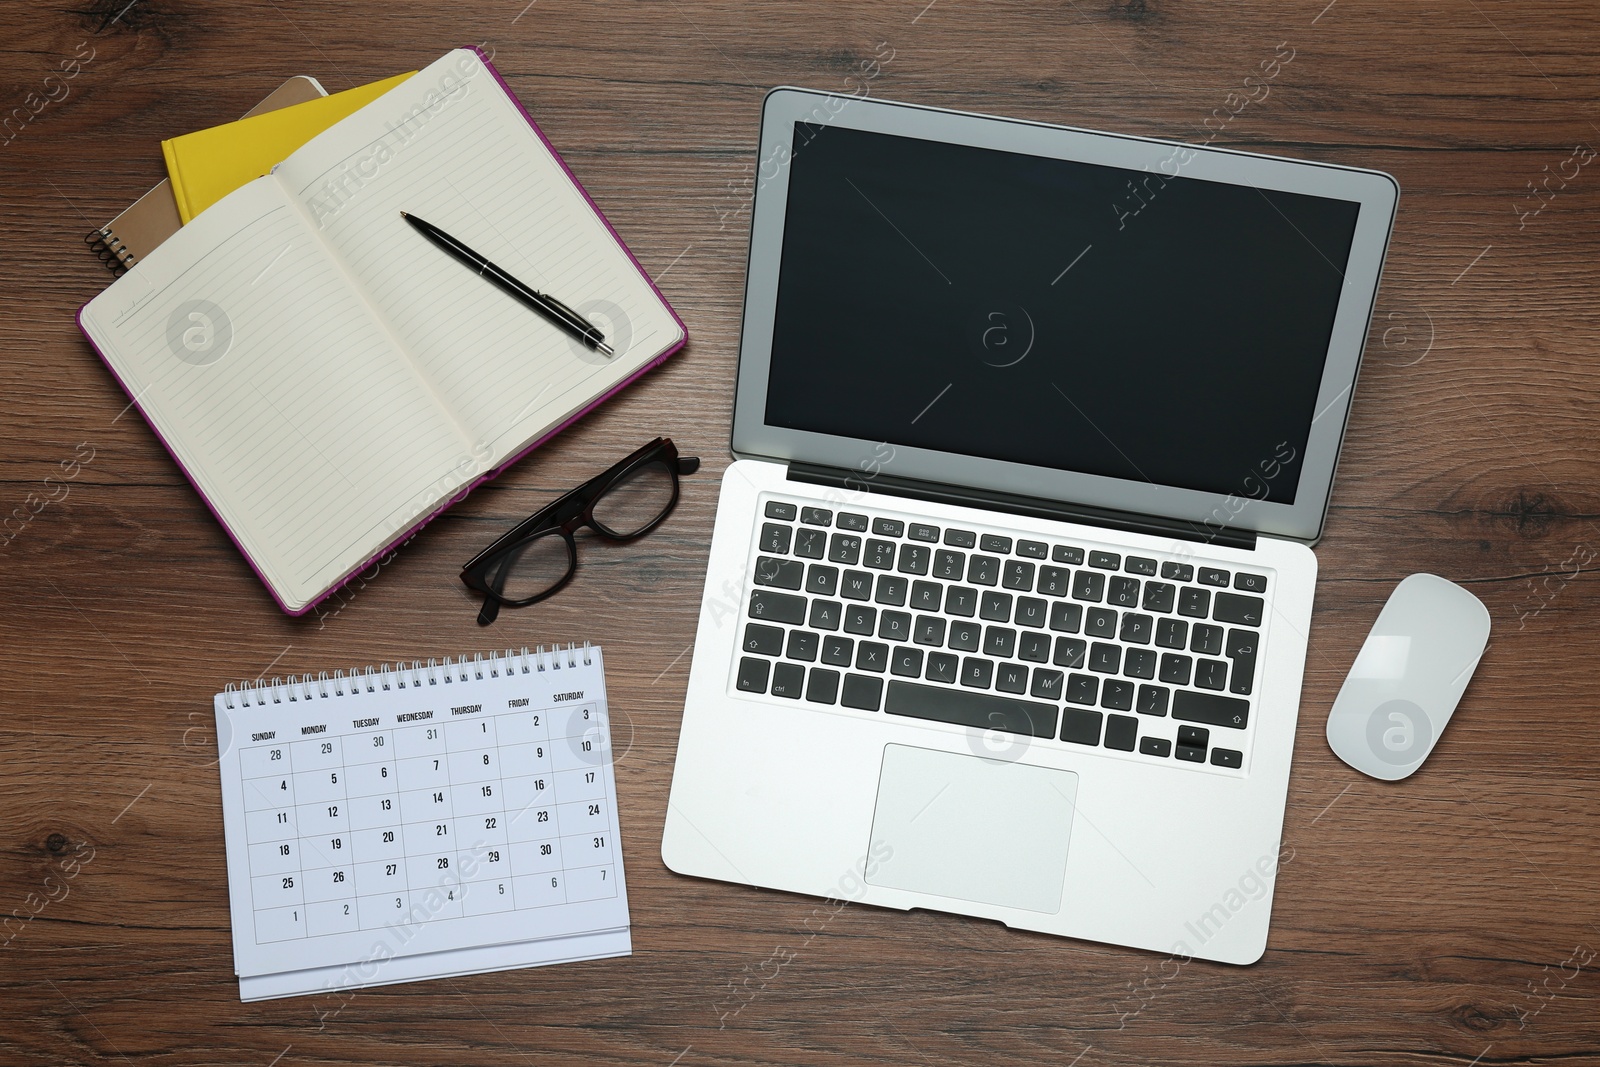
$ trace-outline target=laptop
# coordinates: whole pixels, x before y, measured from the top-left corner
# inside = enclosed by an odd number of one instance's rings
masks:
[[[955,912],[1027,930],[1239,965],[1259,960],[1266,945],[1317,569],[1315,556],[1398,197],[1395,181],[1377,172],[781,87],[764,101],[732,438],[720,495],[662,846],[663,861],[677,873],[890,908]]]

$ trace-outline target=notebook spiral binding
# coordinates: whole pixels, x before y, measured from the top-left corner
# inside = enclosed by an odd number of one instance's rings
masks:
[[[531,652],[527,647],[489,653],[487,658],[481,653],[437,660],[385,663],[379,666],[327,672],[226,684],[223,692],[225,708],[318,700],[369,692],[465,682],[495,677],[534,673],[593,664],[590,641],[552,646],[548,651],[541,645]]]
[[[84,238],[85,242],[100,261],[116,276],[120,276],[136,263],[134,255],[120,239],[106,226],[87,233]]]

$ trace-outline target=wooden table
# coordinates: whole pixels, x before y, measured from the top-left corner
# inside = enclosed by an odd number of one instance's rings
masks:
[[[83,460],[67,491],[0,550],[0,1060],[7,1064],[1600,1064],[1600,634],[1592,562],[1600,555],[1600,15],[1591,3],[181,3],[180,0],[11,1],[0,16],[1,108],[29,107],[30,120],[0,135],[0,508],[19,507],[64,460]],[[669,873],[657,855],[719,473],[726,462],[758,106],[770,86],[791,84],[1195,141],[1282,43],[1296,57],[1216,142],[1342,164],[1382,168],[1405,190],[1326,533],[1273,930],[1266,957],[1243,970],[1013,932],[966,918],[848,907],[815,933],[811,900]],[[327,616],[282,616],[75,328],[73,311],[110,280],[80,239],[162,176],[159,139],[240,115],[288,74],[309,73],[334,90],[424,64],[454,45],[481,42],[690,326],[686,352],[441,519]],[[636,948],[629,959],[371,989],[321,1017],[306,998],[242,1006],[233,977],[210,697],[224,681],[587,636],[605,641]],[[1431,570],[1468,584],[1494,620],[1492,647],[1436,755],[1397,786],[1360,778],[1331,756],[1321,733],[1330,702],[1372,619],[1399,578]],[[507,615],[490,636],[455,575],[465,558],[518,517],[658,433],[708,461],[660,532],[628,551],[588,550],[578,584],[548,604]],[[27,97],[64,58],[91,53],[67,93],[33,115]]]

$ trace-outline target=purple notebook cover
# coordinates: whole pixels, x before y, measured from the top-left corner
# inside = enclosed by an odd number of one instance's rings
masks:
[[[80,308],[76,317],[77,325],[160,441],[249,565],[280,609],[294,617],[305,615],[386,554],[409,540],[414,534],[454,504],[464,500],[469,493],[562,432],[681,349],[687,341],[687,327],[602,212],[481,48],[472,46],[485,67],[514,104],[580,194],[680,328],[681,336],[676,344],[601,395],[498,466],[478,477],[336,581],[328,590],[298,610],[292,610],[283,602],[210,499],[195,481],[118,372],[83,327],[82,317],[87,304]]]

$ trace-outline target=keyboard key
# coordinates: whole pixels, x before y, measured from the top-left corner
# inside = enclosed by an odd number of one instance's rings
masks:
[[[1023,632],[1020,637],[1017,653],[1019,659],[1036,663],[1045,663],[1049,662],[1052,641],[1049,635],[1041,633],[1029,633]]]
[[[840,676],[839,672],[820,668],[811,668],[808,674],[806,699],[813,702],[831,705],[836,702]]]
[[[806,612],[806,598],[799,596],[759,589],[752,593],[749,617],[763,621],[798,625],[804,621]]]
[[[797,560],[784,560],[766,556],[759,556],[757,561],[753,577],[755,584],[793,590],[800,590],[804,577],[804,564]]]
[[[978,555],[973,555],[969,562],[966,580],[974,585],[995,586],[998,581],[1000,565],[999,559],[990,556]]]
[[[1138,720],[1132,716],[1108,715],[1105,732],[1105,747],[1129,752],[1134,751],[1138,728]]]
[[[1139,606],[1139,595],[1141,584],[1139,580],[1135,578],[1118,575],[1110,578],[1108,583],[1107,598],[1107,603],[1126,608]]]
[[[1120,632],[1120,639],[1125,643],[1145,645],[1150,643],[1153,630],[1153,620],[1151,616],[1132,612],[1125,612],[1122,617]]]
[[[1198,574],[1198,580],[1200,584],[1228,588],[1230,576],[1228,571],[1214,568],[1200,567]]]
[[[844,706],[860,710],[877,711],[881,701],[883,685],[882,679],[856,674],[846,674],[844,681],[843,691],[840,702]]]
[[[901,573],[917,575],[927,575],[931,561],[932,551],[924,545],[908,545],[900,546],[898,568]]]
[[[791,503],[776,501],[769,501],[765,506],[765,517],[793,522],[797,515],[797,506]]]
[[[1242,751],[1218,748],[1212,750],[1210,761],[1213,765],[1237,769],[1242,767]]]
[[[1162,619],[1157,622],[1155,643],[1163,648],[1182,649],[1187,645],[1189,623],[1176,619]]]
[[[937,616],[919,615],[916,621],[913,640],[917,643],[937,647],[944,645],[946,627],[946,620]]]
[[[761,551],[776,554],[787,554],[791,543],[792,531],[791,527],[774,523],[763,523],[759,544]]]
[[[771,662],[765,659],[746,656],[741,659],[736,681],[737,689],[743,692],[762,693],[766,692]]]
[[[1099,680],[1092,675],[1073,673],[1068,676],[1066,694],[1067,702],[1085,705],[1093,705],[1097,702]]]
[[[859,563],[862,540],[859,536],[848,534],[836,533],[831,536],[828,558],[831,562],[853,566]]]
[[[984,534],[980,539],[980,548],[986,552],[994,552],[1004,554],[1010,553],[1012,546],[1012,539],[1005,536],[990,534]]]
[[[869,539],[865,542],[864,565],[870,568],[882,570],[892,569],[894,563],[896,547],[894,543],[876,539]]]
[[[1124,711],[1131,710],[1135,692],[1134,683],[1116,679],[1108,679],[1102,684],[1101,695],[1101,705],[1107,709]]]
[[[837,521],[837,525],[839,529],[857,532],[865,532],[868,528],[868,521],[866,516],[856,513],[839,513]]]
[[[1015,551],[1017,555],[1035,559],[1048,559],[1049,548],[1045,543],[1031,540],[1018,540]]]
[[[944,543],[950,546],[969,549],[976,546],[976,534],[971,531],[952,529],[946,529],[944,536]]]
[[[1212,659],[1200,659],[1196,665],[1194,683],[1199,688],[1218,690],[1224,689],[1226,682],[1227,666],[1224,661]]]
[[[888,714],[915,717],[983,730],[995,729],[1039,737],[1054,737],[1058,711],[1054,706],[1007,696],[998,696],[959,689],[946,689],[893,679],[889,684],[884,710]]]
[[[1214,599],[1213,618],[1218,622],[1258,627],[1262,624],[1264,604],[1264,600],[1259,597],[1228,593],[1218,593]]]
[[[777,656],[781,654],[784,638],[784,631],[779,627],[750,622],[746,627],[743,651],[769,656]]]
[[[997,669],[995,679],[995,691],[1016,694],[1021,694],[1027,692],[1029,670],[1026,666],[1014,663],[1000,663]]]
[[[1166,579],[1182,582],[1192,581],[1194,568],[1190,565],[1169,561],[1163,563],[1161,567],[1161,576]]]
[[[1209,590],[1194,587],[1186,587],[1181,590],[1179,597],[1178,611],[1180,615],[1198,618],[1205,618],[1209,615],[1210,599],[1210,594]]]
[[[814,600],[811,605],[809,623],[812,628],[820,630],[835,631],[840,627],[842,607],[837,601]]]
[[[880,536],[896,538],[903,536],[905,528],[904,522],[897,520],[880,517],[874,520],[872,526],[872,532]]]
[[[1191,651],[1202,654],[1216,656],[1222,654],[1223,646],[1223,629],[1218,626],[1197,623],[1193,627],[1191,638]]]
[[[1033,563],[1021,560],[1007,560],[1004,566],[1002,584],[1005,588],[1024,592],[1032,590],[1035,567]]]
[[[802,695],[802,691],[805,679],[806,668],[798,664],[781,662],[773,666],[771,686],[771,695],[791,699],[799,699]]]
[[[1265,593],[1267,585],[1267,578],[1262,575],[1250,574],[1242,572],[1238,572],[1234,574],[1233,587],[1243,592],[1254,593]]]
[[[1193,662],[1190,656],[1168,653],[1161,655],[1159,677],[1162,682],[1172,685],[1188,685],[1191,677]]]
[[[1170,740],[1148,736],[1140,739],[1139,750],[1142,754],[1164,758],[1170,755],[1172,746]]]
[[[1136,703],[1136,710],[1141,714],[1156,716],[1165,716],[1167,712],[1170,690],[1164,687],[1151,685],[1139,685]]]
[[[910,606],[919,611],[939,611],[943,594],[943,586],[936,582],[922,581],[914,581],[911,588]]]
[[[917,523],[911,523],[909,529],[908,535],[912,540],[924,542],[937,542],[939,537],[939,528],[935,526]]]
[[[1010,594],[991,591],[981,593],[979,617],[987,621],[1004,622],[1010,622],[1012,599]]]
[[[787,650],[786,654],[790,659],[811,662],[816,660],[820,643],[820,636],[814,632],[802,630],[792,630],[789,634]]]
[[[933,576],[949,580],[960,580],[964,574],[966,557],[964,553],[947,550],[940,550],[934,553]]]
[[[887,670],[889,654],[889,649],[887,645],[877,642],[862,641],[858,643],[855,665],[858,669],[881,673]]]
[[[924,654],[922,650],[908,646],[898,646],[893,649],[891,656],[891,673],[896,675],[915,678],[921,675]]]
[[[808,593],[826,596],[838,596],[839,570],[834,567],[817,564],[812,564],[808,567],[805,588]]]
[[[1080,638],[1057,637],[1052,661],[1055,665],[1071,668],[1082,668],[1086,659],[1087,642]]]
[[[909,613],[885,610],[880,615],[878,636],[885,640],[900,642],[911,641],[912,617]]]
[[[1121,554],[1098,551],[1091,551],[1089,555],[1089,566],[1099,569],[1116,570],[1121,566]]]
[[[845,606],[844,619],[844,631],[851,634],[871,636],[876,630],[876,609],[870,606],[857,604],[851,604]]]
[[[978,592],[970,587],[953,586],[946,589],[945,602],[945,612],[950,615],[962,617],[972,617],[976,612],[978,604]]]
[[[958,620],[954,620],[950,622],[947,647],[956,651],[978,651],[981,641],[981,627],[978,623]]]
[[[983,650],[985,655],[993,656],[999,658],[1011,658],[1014,652],[1016,635],[1016,631],[1010,628],[990,625],[985,630]]]
[[[1183,725],[1178,728],[1177,742],[1181,745],[1205,749],[1209,743],[1209,730],[1202,727]]]
[[[1055,562],[1073,565],[1081,565],[1084,561],[1084,550],[1078,547],[1057,545],[1052,551],[1052,558]]]
[[[1200,763],[1205,761],[1206,750],[1202,747],[1179,745],[1176,750],[1176,758],[1182,761]]]
[[[1175,719],[1234,729],[1243,729],[1248,725],[1249,702],[1243,699],[1211,693],[1203,693],[1190,690],[1179,690],[1174,693],[1172,705],[1172,714]]]
[[[927,663],[926,680],[949,684],[954,684],[959,670],[959,658],[951,654],[940,652],[929,652],[927,656]]]
[[[824,637],[823,641],[821,662],[833,666],[848,666],[853,662],[854,642],[851,638],[829,635]]]
[[[1118,614],[1115,610],[1103,608],[1090,608],[1086,613],[1084,632],[1091,637],[1115,638],[1117,631],[1117,622]]]
[[[1114,674],[1120,670],[1121,648],[1113,644],[1102,642],[1095,642],[1091,645],[1088,663],[1089,670],[1101,673]]]
[[[907,598],[908,580],[901,576],[883,574],[878,577],[874,599],[877,603],[893,606],[904,606]]]
[[[1017,625],[1042,629],[1046,625],[1048,618],[1048,606],[1046,601],[1031,597],[1019,597],[1016,603],[1014,621]]]
[[[1043,668],[1034,668],[1032,678],[1031,695],[1038,698],[1058,702],[1062,700],[1064,674],[1060,671]]]
[[[1141,679],[1151,679],[1155,677],[1157,662],[1157,653],[1149,649],[1128,649],[1124,657],[1123,672],[1126,677]]]
[[[1061,740],[1082,745],[1097,746],[1099,743],[1102,719],[1102,712],[1068,708],[1063,711]]]
[[[987,689],[994,680],[994,660],[980,659],[976,656],[969,656],[961,662],[961,684],[970,689]]]
[[[1081,605],[1061,602],[1052,605],[1050,620],[1050,628],[1059,632],[1072,633],[1080,632],[1081,627],[1083,610]]]
[[[1160,613],[1169,613],[1173,611],[1176,594],[1176,587],[1172,584],[1161,582],[1146,582],[1142,604],[1143,610]]]
[[[814,507],[806,507],[801,509],[800,518],[801,523],[825,527],[831,525],[833,517],[832,510]]]
[[[827,541],[827,534],[822,530],[801,527],[796,533],[793,549],[795,555],[810,559],[823,559],[826,553]]]
[[[848,599],[864,601],[870,599],[873,586],[873,577],[869,572],[853,570],[846,570],[843,575],[843,580],[840,589],[841,595]]]
[[[1240,695],[1248,695],[1252,692],[1257,650],[1260,636],[1257,632],[1230,628],[1228,632],[1226,654],[1233,662],[1229,692]]]
[[[1155,560],[1150,558],[1129,556],[1124,560],[1124,570],[1129,573],[1145,576],[1154,576],[1157,571],[1157,564]]]
[[[1037,592],[1054,597],[1065,597],[1069,591],[1070,571],[1066,568],[1061,568],[1049,566],[1039,568],[1038,577]]]
[[[1073,582],[1072,597],[1078,601],[1099,602],[1104,598],[1105,576],[1085,570],[1081,570],[1075,573]]]

